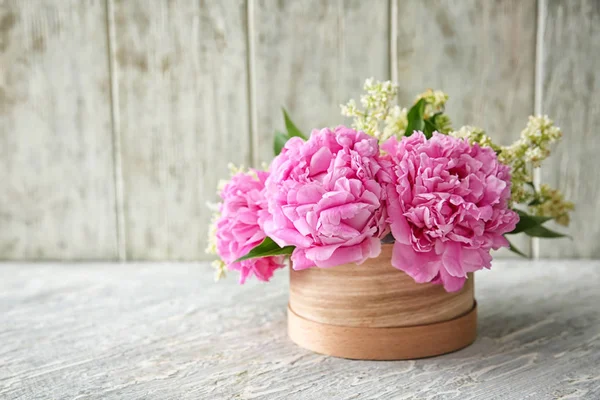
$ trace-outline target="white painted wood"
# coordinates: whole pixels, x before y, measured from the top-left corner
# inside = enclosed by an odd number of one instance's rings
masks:
[[[108,58],[111,77],[111,113],[113,140],[113,165],[115,181],[115,206],[117,221],[117,252],[119,261],[126,261],[127,245],[127,240],[125,232],[125,218],[123,188],[123,174],[122,159],[120,122],[119,103],[119,92],[117,74],[117,61],[114,56],[114,47],[117,43],[114,16],[114,0],[105,0],[107,17],[106,20],[106,27],[108,38]]]
[[[600,398],[600,290],[600,261],[497,261],[491,271],[477,272],[476,296],[479,310],[479,337],[472,346],[450,355],[416,361],[386,362],[351,361],[317,355],[296,347],[286,336],[287,271],[280,271],[271,283],[238,285],[234,276],[215,284],[207,264],[0,264],[0,398],[5,399],[234,399],[501,399]]]
[[[398,12],[398,76],[400,87],[400,102],[411,103],[415,95],[429,87],[442,89],[450,95],[447,111],[457,127],[468,124],[480,126],[485,129],[503,144],[508,144],[518,137],[534,107],[534,87],[536,28],[536,3],[532,0],[505,0],[490,2],[471,0],[457,2],[449,0],[400,2]]]
[[[0,259],[115,259],[117,246],[111,132],[110,95],[105,2],[71,0],[58,2],[46,0],[42,1],[0,1]]]
[[[472,125],[483,127],[499,144],[508,144],[518,138],[534,108],[534,87],[536,28],[536,0],[478,1],[427,0],[423,1],[400,1],[398,5],[398,32],[397,43],[399,98],[402,104],[411,105],[416,95],[428,88],[444,90],[450,97],[447,110],[455,126]],[[529,252],[530,242],[527,237],[512,237],[513,242],[525,253]],[[502,256],[516,256],[507,251],[498,253]]]
[[[228,162],[248,165],[250,160],[250,139],[247,97],[246,3],[242,0],[191,2],[186,0],[153,2],[151,7],[141,1],[115,1],[113,14],[116,42],[113,46],[118,84],[118,129],[121,137],[127,258],[135,260],[190,260],[205,259],[206,235],[211,214],[205,202],[216,201],[216,183],[229,175],[227,167]]]
[[[295,1],[254,0],[254,18],[255,78],[255,92],[258,156],[260,161],[270,161],[273,157],[273,131],[285,129],[280,107],[286,107],[295,123],[308,135],[312,129],[342,124],[348,122],[340,114],[340,104],[361,93],[365,78],[372,76],[381,79],[389,79],[389,41],[388,0],[373,0],[368,2],[357,0],[311,0]]]
[[[554,258],[567,257],[600,258],[600,226],[596,222],[600,217],[600,182],[598,178],[600,143],[598,139],[598,128],[600,124],[600,35],[600,2],[590,0],[566,1],[548,1],[546,6],[544,43],[542,112],[549,115],[563,131],[563,141],[557,148],[551,160],[542,167],[541,182],[560,188],[567,198],[575,202],[576,206],[568,232],[573,236],[573,240],[540,241],[540,256]]]
[[[543,69],[544,47],[544,42],[543,38],[545,30],[545,26],[546,2],[542,0],[537,1],[536,20],[536,57],[535,66],[534,99],[534,111],[535,115],[542,115],[543,82],[544,68]],[[540,238],[531,238],[531,257],[534,259],[540,259]],[[540,187],[541,171],[539,167],[533,169],[533,183],[535,187]]]
[[[143,0],[28,1],[6,0],[0,2],[0,259],[17,260],[86,259],[203,260],[209,212],[204,202],[215,200],[216,181],[227,176],[227,162],[257,165],[272,158],[272,131],[283,128],[280,107],[285,105],[303,130],[346,122],[339,113],[339,104],[359,95],[364,77],[399,78],[402,102],[408,103],[425,87],[441,87],[451,95],[449,111],[457,124],[479,123],[504,144],[517,137],[534,107],[536,40],[536,25],[545,29],[537,48],[543,59],[537,70],[543,112],[550,114],[565,131],[565,141],[544,169],[540,180],[558,186],[578,205],[569,231],[575,240],[547,240],[540,243],[541,257],[599,257],[597,215],[600,209],[595,135],[600,109],[598,90],[600,13],[597,0],[539,0],[504,0],[498,1],[298,0],[154,1],[151,7]],[[525,238],[514,242],[527,252],[530,240]],[[536,22],[536,9],[541,10],[542,20]]]

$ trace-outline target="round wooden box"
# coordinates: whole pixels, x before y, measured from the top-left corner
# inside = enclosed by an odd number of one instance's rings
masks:
[[[365,261],[362,265],[349,264],[327,269],[313,268],[297,271],[290,268],[290,297],[288,309],[288,332],[291,339],[300,346],[318,353],[345,358],[371,360],[390,360],[413,359],[434,356],[458,350],[471,344],[476,339],[476,303],[474,299],[473,275],[469,273],[469,278],[460,292],[447,293],[441,285],[415,283],[412,278],[391,266],[392,244],[385,244],[379,257]]]

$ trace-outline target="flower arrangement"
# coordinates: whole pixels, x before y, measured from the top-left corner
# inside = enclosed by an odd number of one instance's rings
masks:
[[[396,104],[397,84],[368,79],[359,105],[353,100],[342,106],[342,115],[352,118],[352,125],[313,130],[309,138],[303,135],[284,110],[286,133],[276,133],[274,144],[275,158],[267,169],[233,169],[231,179],[220,186],[219,193],[221,200],[215,211],[208,251],[221,257],[215,263],[218,278],[227,270],[239,270],[241,284],[251,275],[268,282],[275,270],[283,267],[288,256],[294,269],[333,267],[349,263],[359,264],[380,254],[382,241],[393,243],[392,265],[420,283],[440,284],[449,292],[461,290],[470,272],[491,267],[491,251],[505,246],[522,255],[506,237],[520,232],[533,237],[554,238],[565,236],[543,225],[551,219],[566,227],[574,206],[557,190],[546,185],[536,186],[533,182],[533,169],[549,156],[551,146],[561,138],[561,131],[545,116],[532,116],[516,142],[508,146],[497,145],[481,128],[465,126],[455,130],[444,108],[449,97],[441,91],[428,90],[417,97],[413,105],[408,109]]]

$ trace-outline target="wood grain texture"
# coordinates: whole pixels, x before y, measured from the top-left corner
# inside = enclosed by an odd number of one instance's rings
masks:
[[[575,203],[576,207],[568,233],[573,236],[573,240],[540,240],[540,257],[569,257],[596,258],[600,257],[598,242],[600,235],[600,227],[596,222],[600,217],[600,182],[597,173],[600,168],[598,130],[600,123],[600,24],[600,2],[591,0],[568,1],[548,1],[546,7],[543,49],[543,93],[542,112],[549,115],[563,131],[563,141],[542,168],[542,183],[547,183],[562,190],[566,197]]]
[[[351,327],[366,327],[375,328],[400,327],[429,324],[449,320],[465,314],[473,308],[473,278],[471,273],[462,290],[450,293],[446,292],[441,285],[425,284],[418,284],[410,277],[394,268],[391,264],[393,244],[383,244],[380,256],[367,260],[361,265],[347,264],[332,268],[313,268],[297,271],[290,269],[290,309],[303,318],[324,324]]]
[[[346,399],[533,399],[572,398],[595,399],[600,397],[600,290],[600,261],[496,261],[492,270],[477,272],[478,337],[474,344],[459,352],[425,360],[394,362],[372,362],[352,361],[318,355],[295,346],[286,335],[286,306],[288,299],[288,274],[281,270],[270,284],[250,282],[240,287],[234,275],[215,285],[208,264],[0,264],[0,398],[10,400],[52,398],[111,399]]]
[[[286,107],[295,123],[308,135],[312,129],[338,125],[347,122],[341,115],[339,105],[360,94],[365,79],[372,76],[382,79],[389,79],[389,45],[388,0],[373,0],[368,2],[357,0],[334,0],[330,1],[314,0],[292,1],[256,0],[254,14],[254,32],[251,32],[255,50],[254,58],[255,80],[254,98],[256,111],[256,138],[258,159],[262,161],[270,161],[273,157],[273,132],[284,128],[280,107]]]
[[[402,105],[410,105],[417,94],[428,88],[444,90],[450,97],[447,110],[456,128],[465,125],[481,126],[500,144],[509,144],[518,138],[534,108],[536,25],[536,0],[467,1],[439,0],[420,1],[399,1],[397,45],[399,100]],[[522,251],[529,254],[530,242],[527,237],[519,235],[510,239]],[[508,251],[501,251],[500,256],[516,256]]]
[[[72,0],[59,2],[46,0],[42,1],[0,1],[0,183],[0,259],[115,259],[117,246],[112,153],[110,94],[105,5],[103,1],[84,1]]]
[[[291,340],[303,348],[320,354],[356,360],[378,360],[385,361],[412,360],[429,357],[438,356],[460,350],[473,343],[476,338],[477,326],[477,308],[474,304],[472,309],[465,314],[452,319],[430,324],[398,327],[358,327],[331,325],[307,319],[295,313],[293,309],[288,306],[288,334]]]
[[[250,160],[250,124],[248,115],[246,25],[246,2],[242,0],[210,1],[155,1],[151,7],[141,1],[115,1],[113,16],[116,34],[114,50],[117,62],[118,96],[118,127],[121,131],[127,258],[137,260],[195,260],[205,258],[206,234],[210,216],[206,201],[216,202],[216,187],[219,180],[229,176],[227,166],[229,162],[248,165]]]

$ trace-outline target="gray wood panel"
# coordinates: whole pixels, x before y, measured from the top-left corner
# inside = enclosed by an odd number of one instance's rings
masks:
[[[206,258],[204,251],[210,214],[205,202],[216,200],[217,180],[228,177],[227,163],[248,164],[250,160],[250,124],[248,114],[246,28],[246,2],[242,0],[210,1],[155,1],[150,8],[145,1],[115,1],[113,19],[116,35],[114,47],[118,85],[118,127],[121,137],[127,258],[137,260],[194,260]]]
[[[110,103],[110,76],[108,59],[105,5],[103,1],[4,1],[0,3],[0,183],[0,259],[116,259],[117,245]]]
[[[599,138],[600,112],[600,2],[593,0],[565,1],[548,1],[546,7],[543,49],[543,96],[542,111],[550,116],[563,131],[563,141],[556,149],[551,161],[542,168],[542,181],[561,189],[567,198],[575,202],[576,209],[572,216],[572,222],[568,230],[574,239],[550,240],[540,241],[540,257],[567,257],[600,258],[600,224],[600,181],[598,174],[600,167],[600,142]]]
[[[347,0],[328,1],[316,0],[290,1],[256,0],[254,12],[254,32],[251,32],[255,51],[254,59],[256,127],[257,159],[269,162],[273,157],[272,143],[273,131],[284,128],[280,107],[286,107],[295,123],[308,135],[312,129],[348,123],[340,113],[340,104],[345,103],[351,97],[356,97],[361,93],[364,80],[371,76],[381,79],[389,79],[389,35],[388,0],[375,0],[371,1]]]
[[[360,95],[364,78],[386,79],[398,75],[401,102],[407,104],[425,87],[441,88],[451,95],[448,111],[458,125],[468,123],[482,126],[503,144],[516,139],[534,109],[537,9],[544,11],[541,75],[544,113],[549,114],[563,130],[566,138],[541,172],[542,181],[559,187],[577,204],[570,230],[575,240],[541,240],[539,246],[541,257],[600,257],[600,228],[591,222],[600,218],[600,181],[596,178],[598,145],[595,130],[599,124],[600,2],[591,0],[501,0],[497,1],[457,0],[297,0],[154,1],[151,8],[142,0],[0,1],[0,194],[0,259],[116,259],[123,248],[128,260],[202,260],[210,212],[204,203],[214,200],[217,181],[228,176],[227,162],[256,165],[272,159],[272,131],[283,128],[280,106],[285,106],[303,131],[348,122],[339,113],[339,104]],[[517,238],[515,244],[527,252],[531,244],[528,238]]]
[[[0,398],[8,400],[51,399],[259,399],[263,400],[322,399],[516,399],[600,399],[600,290],[600,261],[497,261],[492,270],[475,273],[479,320],[477,341],[468,348],[445,356],[413,361],[385,362],[352,361],[318,355],[295,346],[286,335],[287,271],[278,272],[271,283],[250,282],[240,287],[233,276],[220,283],[213,282],[208,264],[76,264],[0,265]]]
[[[399,95],[401,104],[411,104],[417,94],[428,88],[444,90],[450,97],[447,110],[453,121],[454,126],[473,125],[483,127],[499,144],[509,144],[518,138],[534,108],[536,28],[536,0],[512,0],[490,1],[468,0],[463,1],[443,0],[417,1],[399,1],[397,48]],[[513,237],[512,241],[524,252],[529,253],[530,242],[527,237]],[[500,255],[507,256],[513,254],[503,250]]]

